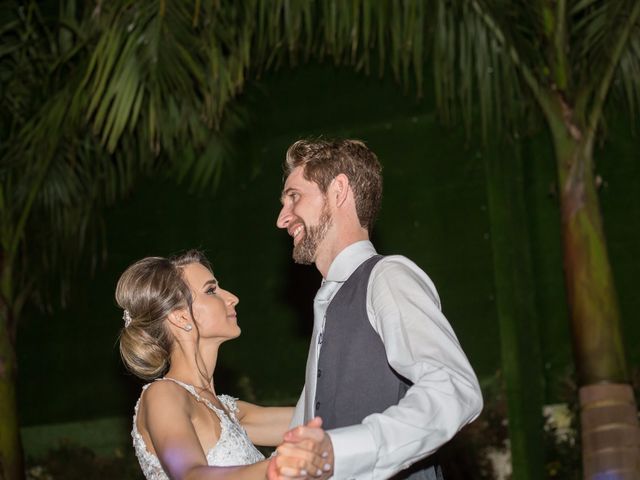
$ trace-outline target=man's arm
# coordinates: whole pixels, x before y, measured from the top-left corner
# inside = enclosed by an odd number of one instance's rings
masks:
[[[456,434],[463,426],[476,418],[482,409],[482,398],[477,379],[450,325],[440,310],[438,297],[431,281],[414,263],[404,257],[395,256],[382,259],[372,271],[367,294],[367,308],[370,322],[383,341],[389,363],[393,369],[413,383],[403,399],[383,412],[367,416],[361,424],[328,431],[335,457],[334,474],[336,478],[387,478],[434,452]]]
[[[289,426],[293,428],[304,424],[304,420],[305,398],[306,384],[302,391],[294,410],[293,416]]]

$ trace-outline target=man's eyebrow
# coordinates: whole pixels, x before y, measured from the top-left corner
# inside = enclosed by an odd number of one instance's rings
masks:
[[[284,199],[290,192],[295,191],[296,191],[296,189],[292,187],[291,187],[284,189],[281,194],[280,199],[281,203],[284,203]]]

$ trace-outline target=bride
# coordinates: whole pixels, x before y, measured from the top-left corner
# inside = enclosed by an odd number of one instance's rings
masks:
[[[186,479],[190,480],[219,478],[246,479],[276,478],[280,475],[292,477],[320,476],[326,468],[323,454],[317,450],[317,443],[307,440],[302,445],[282,444],[268,461],[253,445],[274,446],[281,444],[293,414],[293,407],[261,407],[216,393],[213,378],[219,347],[224,341],[238,337],[240,333],[235,310],[239,298],[220,287],[207,260],[200,252],[193,250],[172,259],[149,257],[134,263],[121,275],[116,288],[116,301],[124,311],[124,326],[120,335],[120,353],[127,368],[140,378],[153,381],[145,386],[135,408],[132,433],[134,449],[146,479]],[[306,426],[321,432],[321,419],[314,419]]]

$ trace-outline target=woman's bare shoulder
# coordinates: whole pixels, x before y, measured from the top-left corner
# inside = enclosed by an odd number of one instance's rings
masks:
[[[187,412],[190,404],[189,399],[190,393],[186,391],[183,387],[171,381],[156,381],[150,384],[146,389],[141,399],[141,404],[147,412],[152,414],[158,410],[164,414],[169,412],[174,413],[181,412]]]

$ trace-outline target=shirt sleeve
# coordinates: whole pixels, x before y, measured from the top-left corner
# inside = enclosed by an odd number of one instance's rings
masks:
[[[304,422],[305,400],[305,392],[306,386],[304,386],[295,408],[292,419],[290,423],[290,428],[294,428],[303,424]]]
[[[333,444],[335,460],[334,477],[341,479],[380,479],[387,478],[434,452],[456,434],[462,427],[476,418],[482,409],[482,397],[477,379],[450,325],[440,310],[440,302],[433,283],[419,267],[405,257],[392,256],[383,258],[374,268],[369,281],[367,293],[367,310],[370,322],[384,343],[388,361],[393,369],[413,383],[399,403],[390,407],[383,412],[367,416],[361,424],[328,431]]]

